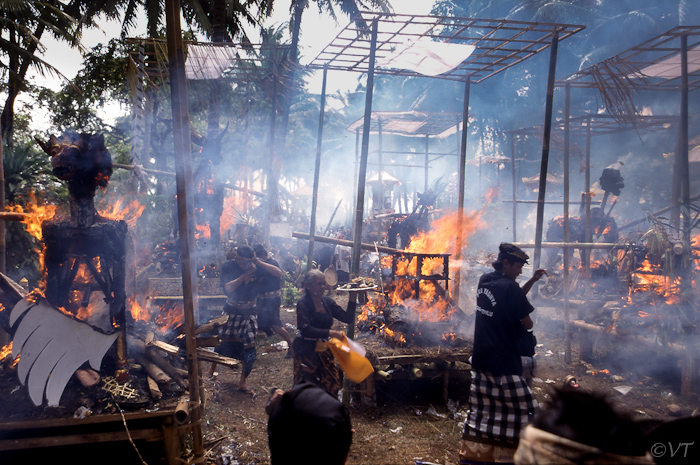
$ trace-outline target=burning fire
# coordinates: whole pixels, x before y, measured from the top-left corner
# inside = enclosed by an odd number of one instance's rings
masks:
[[[224,237],[226,232],[236,223],[237,217],[241,216],[241,213],[245,212],[253,205],[248,195],[238,196],[232,195],[224,198],[224,206],[220,221],[220,231],[221,237]]]
[[[204,224],[199,224],[195,225],[195,239],[209,239],[211,238],[211,234],[210,227],[208,223]]]
[[[672,304],[680,302],[680,278],[667,276],[659,265],[654,265],[646,258],[642,263],[632,274],[632,280],[630,283],[629,298],[631,302],[634,292],[652,293],[664,299],[667,304]]]
[[[12,353],[12,348],[13,346],[11,341],[10,343],[1,348],[0,349],[0,363],[3,363],[5,360],[10,358]],[[18,363],[20,358],[19,354],[9,366],[11,368],[15,367]]]
[[[459,230],[459,215],[457,211],[433,221],[428,231],[413,236],[404,256],[393,255],[382,257],[382,268],[393,268],[394,281],[386,288],[387,306],[402,307],[408,312],[410,320],[417,322],[449,322],[457,311],[457,307],[453,303],[447,290],[442,287],[445,261],[443,255],[456,254],[455,232]],[[481,217],[482,212],[477,212],[470,215],[463,215],[462,231],[463,237],[463,245],[467,247],[467,241],[483,224]],[[357,320],[360,325],[372,327],[366,323],[382,313],[378,308],[374,298],[363,307]],[[396,344],[406,344],[405,335],[398,334],[383,325],[374,325],[380,327],[380,335]],[[443,340],[450,341],[455,337],[444,336]],[[419,276],[435,279],[415,279]],[[420,273],[417,272],[419,261],[421,265]],[[421,254],[421,260],[414,254]]]
[[[137,199],[127,204],[125,200],[119,198],[118,200],[99,209],[99,213],[102,217],[113,220],[124,220],[130,228],[134,228],[137,221],[145,209],[145,206],[141,205]]]
[[[34,193],[30,190],[27,195],[26,203],[24,206],[15,204],[7,206],[7,211],[27,214],[21,222],[25,225],[26,231],[35,238],[40,241],[42,238],[42,232],[41,225],[43,221],[53,218],[59,208],[55,205],[40,205]]]
[[[432,222],[429,230],[424,233],[419,234],[411,238],[411,243],[405,250],[409,252],[429,254],[454,254],[457,252],[456,247],[455,232],[459,230],[459,215],[457,211],[442,217]],[[463,247],[467,247],[467,239],[473,235],[483,224],[481,218],[483,210],[471,215],[464,213],[461,227],[463,238]]]
[[[159,307],[150,300],[143,305],[134,297],[130,297],[127,302],[128,309],[134,321],[147,323],[152,322],[156,327],[157,333],[164,334],[180,326],[184,323],[184,306],[179,302],[171,302]]]

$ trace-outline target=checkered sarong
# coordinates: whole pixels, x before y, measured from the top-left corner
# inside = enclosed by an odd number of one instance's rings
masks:
[[[463,438],[467,439],[471,437],[491,439],[510,442],[517,442],[522,428],[528,424],[538,407],[538,403],[532,391],[528,386],[524,378],[518,375],[493,376],[483,372],[472,370],[469,407]]]
[[[241,315],[233,314],[229,316],[228,320],[221,330],[221,334],[222,342],[240,342],[245,346],[254,345],[257,331],[257,315]]]

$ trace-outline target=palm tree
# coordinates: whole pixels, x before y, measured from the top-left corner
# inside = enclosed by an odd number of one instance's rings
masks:
[[[336,8],[349,17],[361,23],[362,21],[357,14],[363,9],[375,9],[383,12],[387,12],[391,11],[391,6],[388,0],[293,0],[290,9],[292,16],[291,26],[292,28],[292,59],[296,59],[298,48],[298,42],[300,35],[300,28],[303,11],[309,7],[310,3],[316,3],[320,11],[324,11],[333,19],[337,21]]]
[[[359,26],[366,26],[358,14],[363,9],[375,9],[384,12],[388,12],[392,10],[389,0],[293,0],[290,9],[292,17],[290,25],[292,30],[291,59],[295,66],[298,62],[298,45],[301,32],[301,21],[304,10],[309,7],[310,3],[316,3],[320,11],[324,11],[333,19],[337,21],[336,8],[339,8],[342,13],[351,18],[354,18]],[[283,113],[282,126],[282,136],[284,139],[288,122],[289,112],[289,105],[287,105]]]
[[[40,39],[47,31],[59,40],[64,40],[72,46],[77,46],[75,20],[65,12],[64,4],[58,0],[38,1],[0,0],[0,26],[4,32],[0,40],[0,52],[7,57],[7,64],[2,64],[7,71],[7,96],[0,120],[2,138],[8,146],[12,146],[14,107],[17,96],[25,87],[25,81],[28,70],[33,66],[41,75],[50,74],[62,76],[57,69],[39,58],[36,53],[43,48]]]

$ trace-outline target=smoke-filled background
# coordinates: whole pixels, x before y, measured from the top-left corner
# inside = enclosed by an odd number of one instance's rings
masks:
[[[217,79],[206,79],[195,71],[188,80],[193,182],[196,270],[206,278],[236,244],[263,242],[279,257],[292,249],[304,269],[306,242],[292,238],[290,231],[309,233],[321,90],[314,72],[293,62],[307,63],[314,58],[292,50],[289,24],[274,24],[262,30],[259,48],[239,51],[242,57],[255,57],[254,66],[244,69],[236,62]],[[49,173],[46,157],[32,141],[69,130],[103,134],[116,166],[108,188],[98,194],[97,205],[103,212],[120,202],[140,204],[142,213],[130,223],[135,273],[145,276],[177,276],[177,221],[170,89],[164,66],[163,43],[143,39],[116,39],[90,50],[73,83],[56,92],[38,86],[26,92],[30,103],[18,107],[9,130],[3,121],[6,146],[4,161],[8,209],[32,210],[32,204],[67,206],[66,189]],[[533,242],[542,142],[549,54],[545,51],[471,88],[467,133],[465,203],[468,217],[475,220],[464,237],[463,263],[452,263],[451,270],[484,271],[501,241]],[[679,25],[689,25],[700,16],[696,3],[610,0],[528,1],[435,1],[432,14],[586,25],[586,29],[559,44],[556,73],[558,79],[586,68]],[[431,157],[426,181],[424,167],[426,144],[425,138],[371,134],[364,210],[369,243],[386,244],[389,221],[370,223],[370,217],[410,214],[419,206],[419,195],[431,191],[435,196],[430,220],[446,216],[457,209],[460,133],[455,131],[441,138],[429,138],[429,152],[444,155]],[[592,199],[597,202],[605,196],[598,180],[607,166],[619,170],[625,182],[620,194],[606,205],[619,228],[674,203],[672,169],[679,127],[673,122],[653,128],[596,135],[590,140]],[[319,176],[316,234],[348,236],[353,223],[360,136],[347,128],[364,116],[367,77],[357,74],[357,88],[330,92],[326,102]],[[372,110],[379,112],[420,112],[462,115],[464,84],[439,79],[376,75]],[[33,288],[43,275],[36,251],[41,243],[26,234],[23,224],[7,223],[7,274],[18,282],[25,278]],[[633,94],[637,114],[677,117],[681,105],[679,92],[640,91]],[[570,215],[579,216],[578,203],[584,187],[586,137],[574,133],[571,140]],[[552,136],[546,200],[563,201],[563,135],[556,129]],[[609,112],[596,89],[571,90],[571,117]],[[690,149],[696,148],[698,93],[690,93]],[[564,116],[564,88],[554,89],[554,120]],[[125,115],[109,120],[100,110],[113,103],[119,103]],[[563,213],[562,205],[551,203],[544,210],[545,224]],[[50,116],[51,128],[38,130],[31,122],[36,113]],[[643,233],[653,225],[642,221],[624,234]],[[380,150],[384,190],[369,181],[378,175]],[[518,203],[515,227],[512,218],[513,187]],[[467,312],[473,299],[466,293],[461,303]],[[329,83],[340,78],[335,70],[328,75]],[[301,21],[301,32],[315,25]],[[394,11],[401,13],[401,2],[393,2]],[[698,191],[691,181],[690,198]],[[455,250],[428,250],[455,254]],[[340,18],[339,31],[348,18]],[[691,157],[691,174],[697,169]],[[669,229],[672,239],[680,232]]]

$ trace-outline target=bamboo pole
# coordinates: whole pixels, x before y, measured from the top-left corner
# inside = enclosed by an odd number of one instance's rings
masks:
[[[0,212],[0,221],[20,221],[18,222],[24,221],[27,217],[37,216],[31,213],[9,212]]]
[[[353,241],[354,245],[352,250],[351,271],[352,275],[359,275],[359,270],[361,250],[360,246],[362,235],[362,227],[364,216],[365,188],[366,182],[366,175],[371,125],[371,118],[374,78],[374,74],[378,29],[378,22],[376,18],[372,24],[372,28],[367,78],[365,108],[359,168],[358,174],[354,223],[353,232]],[[354,336],[354,320],[352,326],[348,327],[348,337]]]
[[[623,248],[628,246],[624,244],[610,243],[595,243],[563,242],[543,242],[539,244],[539,248],[562,248],[566,247],[584,249],[600,249]],[[512,243],[521,248],[534,248],[538,246],[538,244],[521,242]]]
[[[569,203],[570,187],[570,108],[570,84],[567,83],[565,89],[565,104],[564,151],[564,242],[568,243],[570,239]],[[571,336],[569,295],[570,285],[570,277],[569,248],[564,246],[563,253],[563,261],[564,273],[563,280],[565,340],[565,363],[570,364],[572,359],[571,350]]]
[[[534,256],[533,261],[535,270],[540,267],[541,249],[543,226],[546,186],[546,180],[548,172],[548,165],[552,122],[554,85],[558,45],[558,32],[555,31],[552,36],[546,99],[545,112],[542,153],[541,159],[537,213]],[[533,290],[533,294],[537,295],[537,286]]]
[[[187,358],[188,364],[189,390],[191,405],[191,425],[192,429],[194,462],[202,463],[204,455],[201,422],[201,412],[199,370],[195,333],[195,305],[194,298],[196,282],[193,278],[190,250],[190,242],[194,237],[194,228],[190,229],[188,209],[193,207],[188,196],[188,187],[192,186],[191,155],[191,147],[189,139],[189,116],[186,80],[184,66],[185,62],[183,41],[180,20],[180,0],[166,0],[166,25],[171,92],[171,101],[173,120],[174,150],[176,165],[176,182],[181,265],[182,275]]]
[[[324,230],[324,234],[328,232],[330,229],[333,221],[341,204],[343,199],[341,198],[335,208],[329,220],[325,229]]]
[[[354,241],[338,239],[324,236],[315,236],[315,241],[320,242],[351,247],[355,247],[355,243]],[[406,251],[398,249],[381,246],[376,246],[376,250],[380,252],[392,254],[405,254]],[[306,240],[310,240],[310,235],[302,232],[293,232],[292,237],[299,239]],[[375,244],[360,243],[359,245],[361,250],[375,250]]]
[[[461,260],[463,219],[464,213],[465,178],[466,162],[466,155],[468,136],[468,125],[470,90],[471,83],[469,78],[466,79],[463,100],[463,107],[462,130],[460,141],[460,159],[458,169],[458,189],[459,193],[458,204],[458,218],[455,260]],[[460,291],[460,279],[461,281],[460,267],[456,267],[454,276],[453,293],[456,304],[459,305]]]
[[[313,261],[314,247],[314,238],[316,231],[316,220],[318,200],[318,190],[319,184],[322,149],[323,128],[325,111],[326,90],[327,78],[327,67],[324,67],[323,74],[322,88],[319,119],[317,134],[317,142],[313,185],[312,204],[309,229],[310,236],[308,250],[307,271],[311,270]]]

